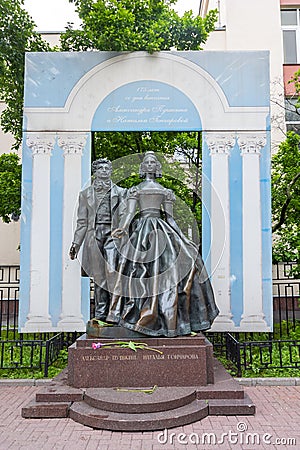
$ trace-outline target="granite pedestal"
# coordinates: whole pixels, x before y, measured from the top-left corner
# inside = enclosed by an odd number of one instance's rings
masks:
[[[99,388],[122,387],[173,386],[189,386],[193,385],[202,386],[213,383],[214,379],[212,364],[212,346],[203,335],[200,334],[194,337],[166,338],[152,338],[128,340],[114,340],[107,338],[94,338],[84,335],[80,338],[69,348],[68,379],[70,385],[76,387],[95,387]],[[122,348],[118,342],[131,342],[140,347],[135,351],[129,348]],[[102,346],[96,349],[92,349],[92,344]]]

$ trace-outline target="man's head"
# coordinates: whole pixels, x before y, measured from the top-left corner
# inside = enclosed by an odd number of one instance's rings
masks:
[[[95,177],[102,180],[106,180],[110,179],[112,171],[112,165],[110,160],[103,158],[101,159],[95,160],[92,164],[92,172]]]

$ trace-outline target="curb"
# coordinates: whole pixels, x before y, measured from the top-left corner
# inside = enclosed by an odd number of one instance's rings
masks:
[[[235,379],[240,385],[247,386],[281,386],[300,386],[300,377],[282,377],[275,378],[277,377],[271,377],[261,378],[257,377],[259,378],[235,378]]]
[[[284,377],[280,378],[270,377],[264,378],[234,378],[240,385],[248,387],[263,386],[300,386],[300,377]],[[0,387],[3,386],[41,386],[53,383],[54,379],[0,379]]]
[[[41,386],[53,383],[53,379],[0,379],[0,387],[3,386]]]

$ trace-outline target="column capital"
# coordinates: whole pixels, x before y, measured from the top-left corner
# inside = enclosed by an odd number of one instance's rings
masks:
[[[231,133],[208,133],[205,135],[205,139],[210,151],[210,155],[222,154],[229,155],[231,151],[235,144],[235,135]]]
[[[64,156],[71,155],[82,155],[84,147],[85,147],[87,138],[87,133],[81,134],[76,133],[76,134],[59,135],[58,138],[58,144],[60,148],[62,148],[64,152]]]
[[[258,157],[261,153],[262,148],[266,145],[266,134],[264,133],[248,133],[246,134],[240,134],[238,137],[238,144],[240,148],[242,157],[244,155],[258,155]]]
[[[27,137],[26,142],[27,146],[32,150],[32,154],[33,156],[40,155],[49,155],[50,157],[52,151],[55,144],[55,135],[51,134],[46,134],[40,133],[42,134],[37,134],[31,135]]]

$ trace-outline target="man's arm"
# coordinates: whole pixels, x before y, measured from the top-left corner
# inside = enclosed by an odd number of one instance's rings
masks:
[[[78,253],[83,241],[85,237],[88,226],[88,218],[87,201],[85,197],[81,191],[79,197],[79,201],[77,213],[77,223],[72,244],[69,253],[70,258],[73,260],[75,259]]]

